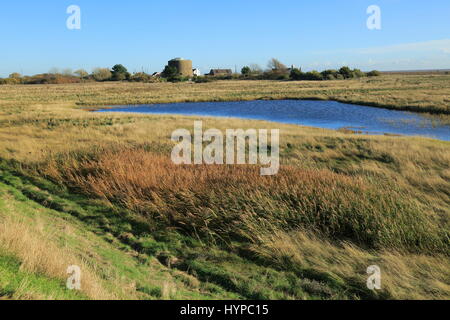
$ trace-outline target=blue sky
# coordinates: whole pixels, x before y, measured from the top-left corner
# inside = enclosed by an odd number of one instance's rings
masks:
[[[195,66],[205,72],[212,68],[240,68],[244,65],[257,64],[264,68],[271,57],[276,57],[286,64],[300,66],[305,70],[331,68],[347,65],[363,69],[396,70],[442,68],[450,68],[450,1],[446,0],[279,0],[275,1],[257,0],[144,0],[113,1],[99,0],[17,0],[0,2],[0,76],[6,76],[12,72],[31,74],[46,72],[52,68],[91,69],[95,67],[110,67],[117,63],[124,64],[131,72],[144,70],[150,72],[161,70],[170,58],[181,57],[193,59]],[[369,30],[366,25],[368,6],[376,4],[381,8],[382,30]],[[78,5],[81,9],[81,30],[70,30],[66,28],[67,8],[71,5]]]

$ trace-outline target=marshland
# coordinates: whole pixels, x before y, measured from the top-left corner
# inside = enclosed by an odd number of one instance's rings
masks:
[[[51,85],[0,85],[0,298],[117,299],[450,299],[450,165],[450,142],[423,137],[358,134],[350,130],[334,130],[246,119],[98,112],[91,111],[115,106],[164,103],[270,100],[325,100],[419,113],[424,117],[448,124],[450,109],[450,74],[393,74],[376,77],[336,81],[251,81],[233,80],[202,83],[136,83],[116,82]],[[176,166],[169,160],[172,148],[171,133],[178,128],[191,128],[196,119],[202,119],[205,128],[216,128],[223,131],[230,128],[280,129],[280,172],[274,177],[261,177],[257,166]],[[66,267],[73,264],[80,265],[88,280],[79,293],[65,290]],[[377,264],[382,270],[383,290],[373,291],[366,288],[367,268]]]

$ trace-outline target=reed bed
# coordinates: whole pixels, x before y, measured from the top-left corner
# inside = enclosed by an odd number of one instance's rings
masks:
[[[262,177],[255,166],[178,166],[173,164],[170,159],[141,150],[124,150],[117,152],[107,152],[77,160],[76,164],[52,162],[45,172],[48,176],[62,184],[70,186],[90,196],[99,197],[132,210],[148,219],[150,231],[155,231],[162,227],[179,229],[191,235],[199,234],[213,241],[229,241],[248,239],[253,242],[254,233],[306,228],[334,240],[347,240],[359,245],[377,249],[396,249],[410,252],[447,253],[450,248],[449,234],[422,214],[420,205],[403,197],[400,191],[388,184],[373,184],[362,178],[334,173],[329,170],[305,169],[283,165],[279,174],[273,177]]]

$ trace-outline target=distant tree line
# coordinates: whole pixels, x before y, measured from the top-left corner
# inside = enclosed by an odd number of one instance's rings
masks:
[[[108,68],[94,68],[90,74],[86,70],[82,69],[74,71],[70,69],[65,69],[61,70],[54,68],[47,73],[30,76],[23,76],[18,73],[12,73],[8,78],[0,79],[0,84],[61,84],[87,82],[121,81],[148,82],[157,81],[157,79],[146,73],[142,72],[137,72],[132,74],[121,64],[117,64],[110,69]]]
[[[176,68],[170,66],[166,66],[163,72],[155,75],[151,75],[144,72],[136,72],[132,74],[121,64],[117,64],[111,68],[94,68],[90,74],[86,70],[82,69],[74,71],[70,69],[52,69],[47,73],[30,76],[23,76],[18,73],[12,73],[8,78],[0,79],[0,84],[58,84],[88,82],[120,81],[139,82],[158,82],[165,81],[176,82],[192,80],[199,83],[221,80],[241,79],[248,80],[307,80],[311,81],[332,80],[339,80],[378,76],[382,74],[376,70],[365,73],[358,69],[351,69],[345,66],[337,70],[331,69],[320,72],[316,71],[303,72],[300,68],[293,67],[289,68],[278,60],[274,58],[269,61],[266,71],[255,64],[243,67],[240,74],[227,75],[223,76],[194,76],[192,79],[180,76]]]
[[[351,69],[346,66],[343,67],[338,70],[332,69],[325,70],[321,72],[315,71],[304,72],[299,68],[293,67],[289,68],[278,60],[274,58],[268,62],[268,67],[264,72],[258,65],[247,66],[243,67],[241,71],[242,78],[261,80],[307,80],[311,81],[332,80],[336,80],[353,79],[358,78],[380,76],[380,72],[375,70],[368,72],[364,72],[359,69]]]

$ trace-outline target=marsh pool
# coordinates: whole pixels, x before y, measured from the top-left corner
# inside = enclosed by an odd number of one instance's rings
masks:
[[[330,101],[294,100],[260,100],[256,101],[222,102],[180,103],[142,105],[116,106],[110,109],[99,110],[98,112],[116,112],[154,114],[163,114],[195,116],[227,117],[270,121],[330,129],[347,129],[363,133],[374,134],[389,134],[425,136],[443,140],[450,141],[450,126],[430,117],[415,113],[348,104]]]

